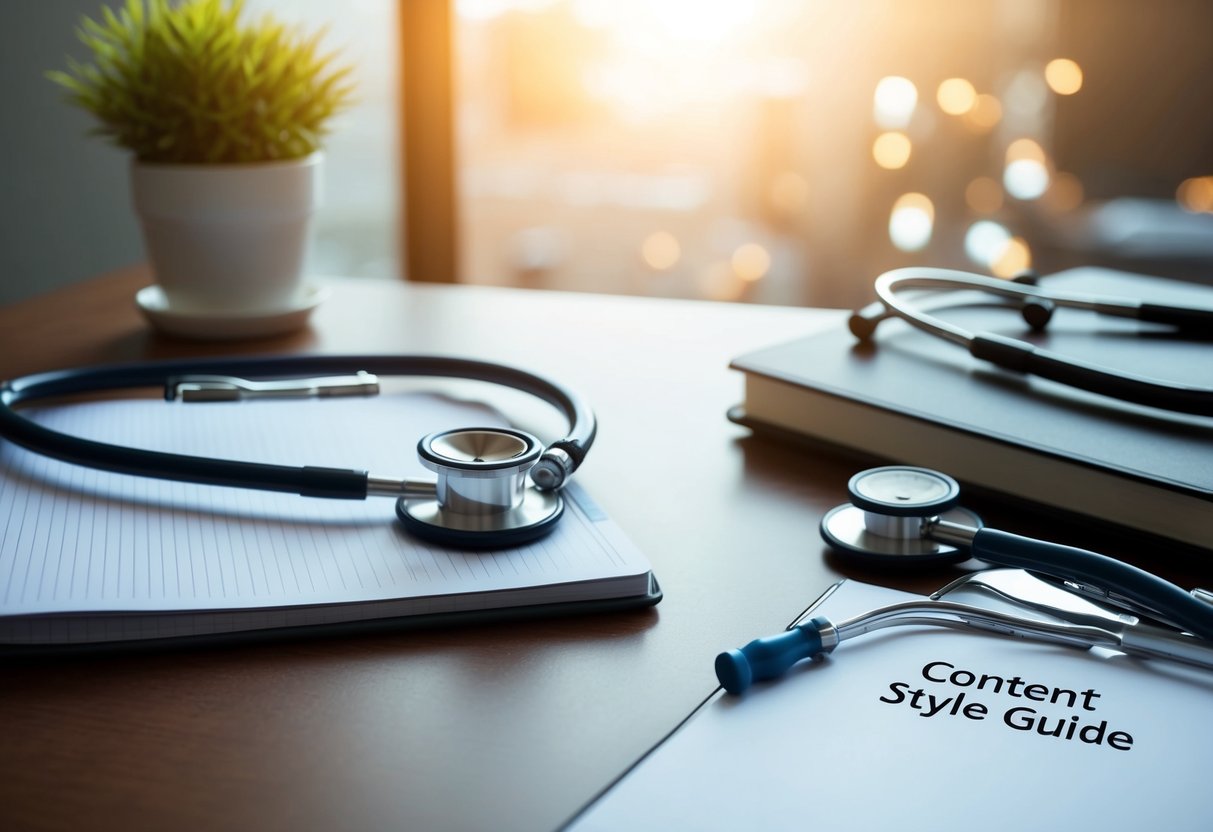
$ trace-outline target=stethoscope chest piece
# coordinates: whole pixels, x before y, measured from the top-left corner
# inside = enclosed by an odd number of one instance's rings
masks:
[[[952,562],[969,558],[967,550],[953,544],[930,539],[923,535],[924,521],[935,519],[980,527],[981,519],[972,512],[956,506],[961,490],[954,479],[936,471],[910,466],[887,466],[863,471],[851,478],[848,487],[852,502],[832,509],[822,519],[820,529],[823,539],[838,552],[865,560],[887,563],[912,560],[918,565],[928,561]]]
[[[513,546],[542,537],[551,531],[563,512],[563,499],[555,491],[542,491],[527,484],[528,473],[543,453],[543,446],[533,435],[510,428],[466,428],[429,434],[418,442],[418,454],[423,465],[438,475],[434,494],[416,496],[406,495],[398,498],[395,511],[407,530],[421,538],[446,546],[481,548]]]

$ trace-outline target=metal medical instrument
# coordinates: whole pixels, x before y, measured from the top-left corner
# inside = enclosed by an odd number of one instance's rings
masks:
[[[132,475],[224,486],[297,493],[303,496],[346,499],[386,496],[396,498],[396,515],[411,534],[444,545],[481,548],[513,546],[539,538],[552,530],[564,511],[561,489],[586,456],[597,432],[594,414],[582,396],[555,381],[515,368],[486,362],[437,356],[376,355],[368,356],[306,356],[154,362],[52,371],[0,382],[0,436],[34,452],[76,464]],[[54,397],[161,385],[168,400],[209,401],[298,396],[373,395],[379,390],[376,374],[451,378],[482,381],[520,390],[547,402],[566,417],[569,433],[546,446],[535,436],[513,428],[469,427],[436,432],[419,439],[418,452],[421,463],[435,474],[434,480],[373,476],[364,471],[307,466],[295,467],[160,452],[99,442],[50,429],[20,414],[18,406]]]
[[[727,692],[738,695],[755,682],[774,679],[782,675],[798,662],[830,653],[843,641],[878,630],[894,627],[928,625],[957,629],[996,633],[1084,649],[1098,646],[1114,649],[1133,656],[1174,660],[1213,670],[1213,646],[1201,639],[1141,624],[1110,620],[1098,625],[1040,620],[945,600],[922,599],[894,603],[836,622],[826,617],[815,617],[774,636],[757,639],[741,648],[723,652],[716,657],[715,668],[718,680]]]
[[[919,330],[963,347],[974,357],[1014,372],[1034,375],[1102,395],[1167,410],[1202,415],[1213,415],[1213,389],[1188,386],[1126,373],[1063,356],[1018,339],[992,333],[973,333],[936,315],[943,306],[912,303],[902,294],[903,290],[972,290],[1019,302],[1025,319],[1035,330],[1045,329],[1055,308],[1064,307],[1087,310],[1104,315],[1172,326],[1187,334],[1206,336],[1213,332],[1213,309],[1177,305],[1155,304],[1132,299],[1052,291],[1032,286],[1030,282],[1001,280],[967,272],[936,268],[912,267],[890,271],[877,278],[875,285],[878,302],[855,312],[848,323],[853,334],[862,341],[872,341],[878,324],[889,317],[898,317]]]
[[[905,567],[963,561],[971,557],[992,565],[1021,568],[1069,582],[1087,592],[1130,606],[1135,611],[1206,639],[1213,639],[1213,606],[1203,599],[1202,591],[1189,592],[1145,570],[1095,552],[987,528],[974,513],[957,507],[961,491],[956,481],[943,473],[912,466],[887,466],[859,472],[847,483],[852,502],[827,511],[820,524],[821,537],[839,554],[872,566]]]

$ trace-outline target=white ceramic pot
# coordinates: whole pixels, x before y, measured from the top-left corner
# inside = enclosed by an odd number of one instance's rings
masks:
[[[310,234],[312,216],[321,203],[321,153],[301,159],[278,162],[223,165],[175,165],[134,162],[132,166],[132,195],[154,276],[172,309],[191,313],[226,314],[274,313],[292,307],[303,289],[303,267]]]

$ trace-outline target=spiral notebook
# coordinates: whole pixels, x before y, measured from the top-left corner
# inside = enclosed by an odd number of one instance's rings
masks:
[[[655,603],[661,597],[646,558],[580,488],[567,488],[565,515],[552,535],[529,545],[500,551],[458,551],[415,540],[402,531],[390,499],[332,500],[125,476],[58,462],[0,440],[0,646],[125,643],[312,628],[440,623],[467,618],[616,608]],[[421,476],[414,449],[419,435],[458,424],[501,424],[501,417],[484,407],[414,392],[361,399],[191,404],[146,400],[93,402],[36,410],[35,419],[63,432],[152,449],[285,464],[361,468],[383,476]]]

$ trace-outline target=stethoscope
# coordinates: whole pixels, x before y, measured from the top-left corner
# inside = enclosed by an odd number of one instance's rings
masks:
[[[850,331],[863,342],[871,341],[880,322],[895,316],[919,330],[961,346],[974,357],[1014,372],[1034,375],[1091,392],[1139,404],[1196,415],[1213,415],[1213,389],[1187,386],[1126,373],[1069,358],[1020,340],[992,333],[975,333],[933,315],[935,309],[909,303],[899,292],[903,290],[974,290],[1021,302],[1021,314],[1033,330],[1045,330],[1056,308],[1064,307],[1087,310],[1100,314],[1177,327],[1181,331],[1206,335],[1213,331],[1213,309],[1150,303],[1130,299],[1058,292],[1038,288],[1024,282],[1001,280],[955,270],[917,267],[893,270],[882,275],[874,282],[878,301],[853,313],[849,320]]]
[[[560,491],[588,453],[597,431],[594,414],[582,396],[555,381],[512,367],[479,361],[435,356],[298,356],[158,362],[62,370],[31,375],[0,383],[0,436],[35,452],[67,462],[131,475],[340,499],[387,496],[396,498],[396,513],[407,531],[425,540],[453,547],[498,548],[530,542],[552,531],[565,510]],[[206,401],[303,396],[370,395],[380,390],[376,374],[478,380],[517,389],[548,402],[565,416],[569,427],[565,437],[546,445],[529,433],[511,428],[473,427],[439,431],[420,438],[417,449],[421,464],[435,474],[435,479],[379,477],[364,471],[307,466],[297,467],[165,453],[90,440],[55,431],[21,415],[16,407],[47,398],[162,385],[167,400]]]
[[[913,601],[881,608],[837,624],[819,617],[717,656],[716,673],[725,689],[736,694],[755,681],[778,677],[800,660],[831,652],[842,640],[886,627],[924,623],[955,627],[970,627],[1086,647],[1102,645],[1141,655],[1174,658],[1213,668],[1213,606],[1204,590],[1189,592],[1149,572],[1098,553],[984,527],[975,513],[957,507],[961,490],[954,479],[937,471],[911,466],[887,466],[859,472],[847,483],[851,502],[832,509],[820,521],[820,535],[834,551],[870,565],[925,565],[976,559],[986,564],[1019,568],[1063,582],[1066,588],[1160,623],[1162,627],[1132,619],[1101,627],[1038,621],[946,601]]]

